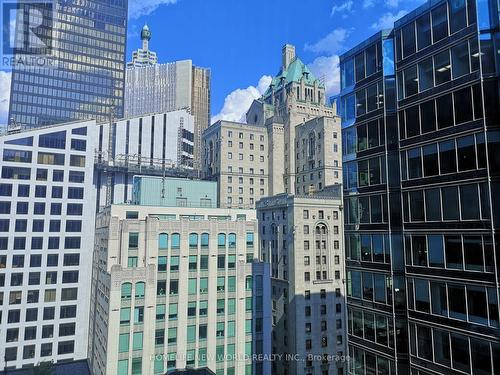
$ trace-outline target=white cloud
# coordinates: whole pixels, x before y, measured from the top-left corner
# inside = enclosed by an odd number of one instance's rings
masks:
[[[401,10],[397,13],[395,13],[389,12],[385,13],[379,18],[377,22],[373,23],[371,26],[372,28],[377,30],[384,29],[392,28],[394,26],[394,22],[408,13],[406,10]]]
[[[151,13],[157,9],[160,5],[164,5],[175,4],[178,0],[131,0],[129,3],[129,18],[134,19],[138,18],[142,16],[147,15]]]
[[[332,8],[331,13],[332,16],[336,14],[336,13],[351,12],[354,4],[352,0],[347,0],[340,4],[334,4]]]
[[[385,0],[385,5],[390,8],[397,8],[399,5],[400,1],[398,0]]]
[[[11,72],[0,71],[0,127],[4,126],[8,124],[8,112],[9,108],[10,92]]]
[[[245,122],[245,115],[254,100],[257,99],[263,95],[271,83],[272,77],[264,74],[260,79],[257,86],[250,86],[244,89],[237,89],[226,96],[223,107],[219,113],[212,117],[212,123],[221,120],[241,122]]]
[[[363,5],[362,5],[364,9],[370,8],[374,6],[375,4],[375,0],[363,0]]]
[[[331,54],[338,53],[338,51],[342,46],[349,34],[349,31],[343,28],[337,28],[330,33],[326,36],[314,44],[310,44],[306,43],[304,47],[305,50],[317,53],[323,53],[323,52]]]
[[[312,63],[308,64],[308,66],[312,73],[319,79],[324,81],[326,94],[328,96],[330,96],[338,93],[340,88],[339,86],[340,80],[339,57],[337,54],[332,56],[321,56],[316,58]]]

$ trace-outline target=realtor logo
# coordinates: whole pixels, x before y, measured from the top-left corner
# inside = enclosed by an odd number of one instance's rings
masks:
[[[54,42],[53,36],[55,15],[55,5],[53,0],[17,0],[0,0],[1,6],[2,34],[1,64],[3,68],[10,68],[21,65],[29,67],[54,67],[55,61],[53,56]]]

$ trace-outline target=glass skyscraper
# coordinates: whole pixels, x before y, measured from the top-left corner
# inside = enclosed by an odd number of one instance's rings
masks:
[[[499,45],[499,5],[497,0],[434,0],[426,3],[394,23],[394,29],[380,32],[340,57],[342,84],[340,97],[342,118],[348,319],[348,337],[351,374],[404,374],[419,375],[442,374],[500,374],[499,280],[500,238],[497,233],[500,221]]]
[[[18,124],[35,127],[75,120],[88,119],[95,119],[99,122],[107,119],[113,106],[116,118],[123,118],[124,94],[124,79],[128,0],[98,0],[74,1],[54,0],[54,28],[52,34],[53,56],[58,65],[54,67],[29,67],[25,65],[17,65],[13,67],[9,119],[13,119]],[[19,33],[21,27],[18,23],[16,28]]]

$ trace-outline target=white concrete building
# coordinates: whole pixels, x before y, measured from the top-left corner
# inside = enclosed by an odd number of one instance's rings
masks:
[[[158,64],[156,53],[149,50],[149,43],[151,36],[149,28],[142,30],[141,37],[143,41],[143,48],[133,53],[132,60],[127,66],[125,80],[125,117],[137,117],[152,113],[160,113],[182,109],[188,110],[194,117],[194,168],[199,168],[201,164],[201,139],[203,131],[210,125],[211,69],[194,66],[191,60],[183,60],[170,63]]]
[[[93,374],[162,374],[174,368],[197,367],[208,367],[218,374],[270,374],[270,362],[252,361],[252,354],[270,354],[270,298],[269,265],[258,262],[258,231],[254,210],[241,210],[123,205],[112,205],[98,215],[97,223],[92,291],[91,336],[88,349]]]
[[[341,196],[341,185],[330,187],[315,195],[297,196],[282,194],[260,200],[257,204],[261,259],[271,264],[272,306],[273,331],[272,338],[272,353],[282,360],[273,362],[272,373],[277,375],[298,374],[344,374],[347,369],[346,352],[346,331],[345,288],[342,203]],[[285,358],[286,353],[297,354],[296,358]]]
[[[111,134],[109,134],[109,123],[98,124],[98,142],[96,148],[96,184],[98,191],[98,207],[103,207],[111,203],[122,203],[132,201],[133,175],[153,175],[162,176],[173,172],[178,173],[189,173],[193,168],[194,117],[184,110],[153,114],[138,117],[119,120],[114,123]],[[106,202],[108,177],[111,177],[111,202]],[[110,139],[112,143],[109,148]]]
[[[95,191],[93,186],[94,170],[94,151],[98,146],[99,133],[95,121],[82,121],[2,135],[0,139],[1,170],[0,189],[0,369],[8,369],[31,366],[44,361],[78,360],[87,358],[87,345],[92,264],[92,252],[94,239]]]

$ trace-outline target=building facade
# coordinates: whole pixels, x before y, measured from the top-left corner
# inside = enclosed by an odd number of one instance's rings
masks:
[[[272,374],[344,374],[347,369],[345,328],[346,324],[346,315],[343,255],[341,186],[338,185],[315,195],[303,196],[295,196],[283,194],[262,199],[257,204],[261,260],[271,264],[272,305],[272,353],[278,356],[279,360],[273,362]],[[296,355],[288,358],[287,354]]]
[[[498,156],[499,93],[498,89],[499,59],[493,52],[498,47],[498,3],[493,1],[430,1],[395,22],[393,29],[378,34],[341,56],[344,183],[346,258],[348,289],[350,374],[493,374],[499,372],[500,344],[497,224]]]
[[[133,53],[132,61],[127,64],[125,83],[125,117],[137,117],[152,113],[158,113],[186,109],[194,116],[194,165],[197,170],[201,165],[201,139],[203,132],[210,124],[210,104],[211,74],[210,69],[194,66],[191,60],[185,60],[162,64],[157,64],[157,54],[149,50],[149,42],[151,38],[151,31],[145,26],[141,34],[143,42],[143,48]]]
[[[147,115],[140,117],[119,120],[113,123],[110,133],[109,128],[109,123],[102,123],[98,125],[98,140],[95,152],[96,173],[95,182],[98,191],[97,200],[97,207],[101,208],[112,203],[123,203],[132,201],[133,179],[134,175],[175,176],[191,176],[193,167],[194,129],[194,120],[192,115],[185,110]]]
[[[253,354],[270,354],[270,305],[266,302],[270,299],[269,266],[258,262],[258,235],[255,211],[199,208],[120,205],[112,205],[98,215],[97,222],[92,291],[92,303],[89,354],[93,374],[162,374],[169,370],[190,367],[207,367],[218,374],[270,374],[270,363],[253,360]]]
[[[124,117],[124,105],[125,59],[128,0],[109,1],[105,0],[93,0],[82,3],[78,3],[55,0],[53,9],[54,23],[50,41],[52,50],[51,56],[56,66],[44,67],[34,67],[27,64],[15,64],[13,68],[10,95],[9,118],[19,124],[36,127],[78,120],[94,119],[98,121],[105,121],[113,111],[118,118]],[[17,33],[20,34],[25,27],[18,18]],[[24,59],[20,54],[16,59]]]
[[[254,207],[258,199],[283,193],[292,194],[305,194],[321,190],[326,186],[342,183],[340,118],[336,116],[336,108],[325,105],[324,86],[295,55],[295,48],[287,44],[283,48],[283,66],[262,98],[253,102],[246,115],[247,124],[223,121],[219,121],[208,128],[203,135],[203,160],[202,169],[204,178],[219,181],[219,204],[223,207]],[[260,186],[254,187],[258,179]]]
[[[98,133],[95,121],[84,121],[0,136],[1,171],[0,190],[0,369],[9,369],[32,366],[41,362],[52,361],[83,360],[87,358],[87,348],[90,295],[88,287],[91,281],[92,263],[92,244],[94,240],[94,227],[95,209],[94,201],[96,192],[93,187],[94,167],[94,150],[97,146]]]
[[[269,195],[274,195],[283,193],[292,194],[303,194],[311,189],[318,190],[325,186],[341,183],[340,120],[336,115],[335,108],[326,104],[325,89],[323,82],[312,74],[307,67],[295,54],[295,47],[287,44],[282,48],[282,66],[262,98],[254,101],[246,115],[247,124],[266,126],[269,136],[269,158],[270,162],[269,171],[270,180]],[[304,150],[309,148],[309,141],[302,143],[306,130],[308,137],[314,135],[318,138],[313,142],[316,149],[303,154]],[[322,135],[321,130],[323,122],[328,122],[328,137]],[[313,176],[303,180],[306,171]],[[333,169],[337,170],[337,176],[329,172]],[[328,156],[326,160],[322,160],[323,152]],[[336,143],[336,152],[332,153],[332,149]],[[311,120],[314,124],[303,125]],[[325,120],[315,120],[325,116]],[[300,126],[304,126],[302,130],[298,130]],[[326,166],[320,162],[329,163]]]
[[[264,127],[225,121],[218,121],[206,130],[203,137],[204,152],[202,173],[204,177],[217,182],[218,188],[218,201],[219,207],[232,208],[254,208],[257,201],[268,195],[268,185],[269,181],[268,170],[268,134]]]

